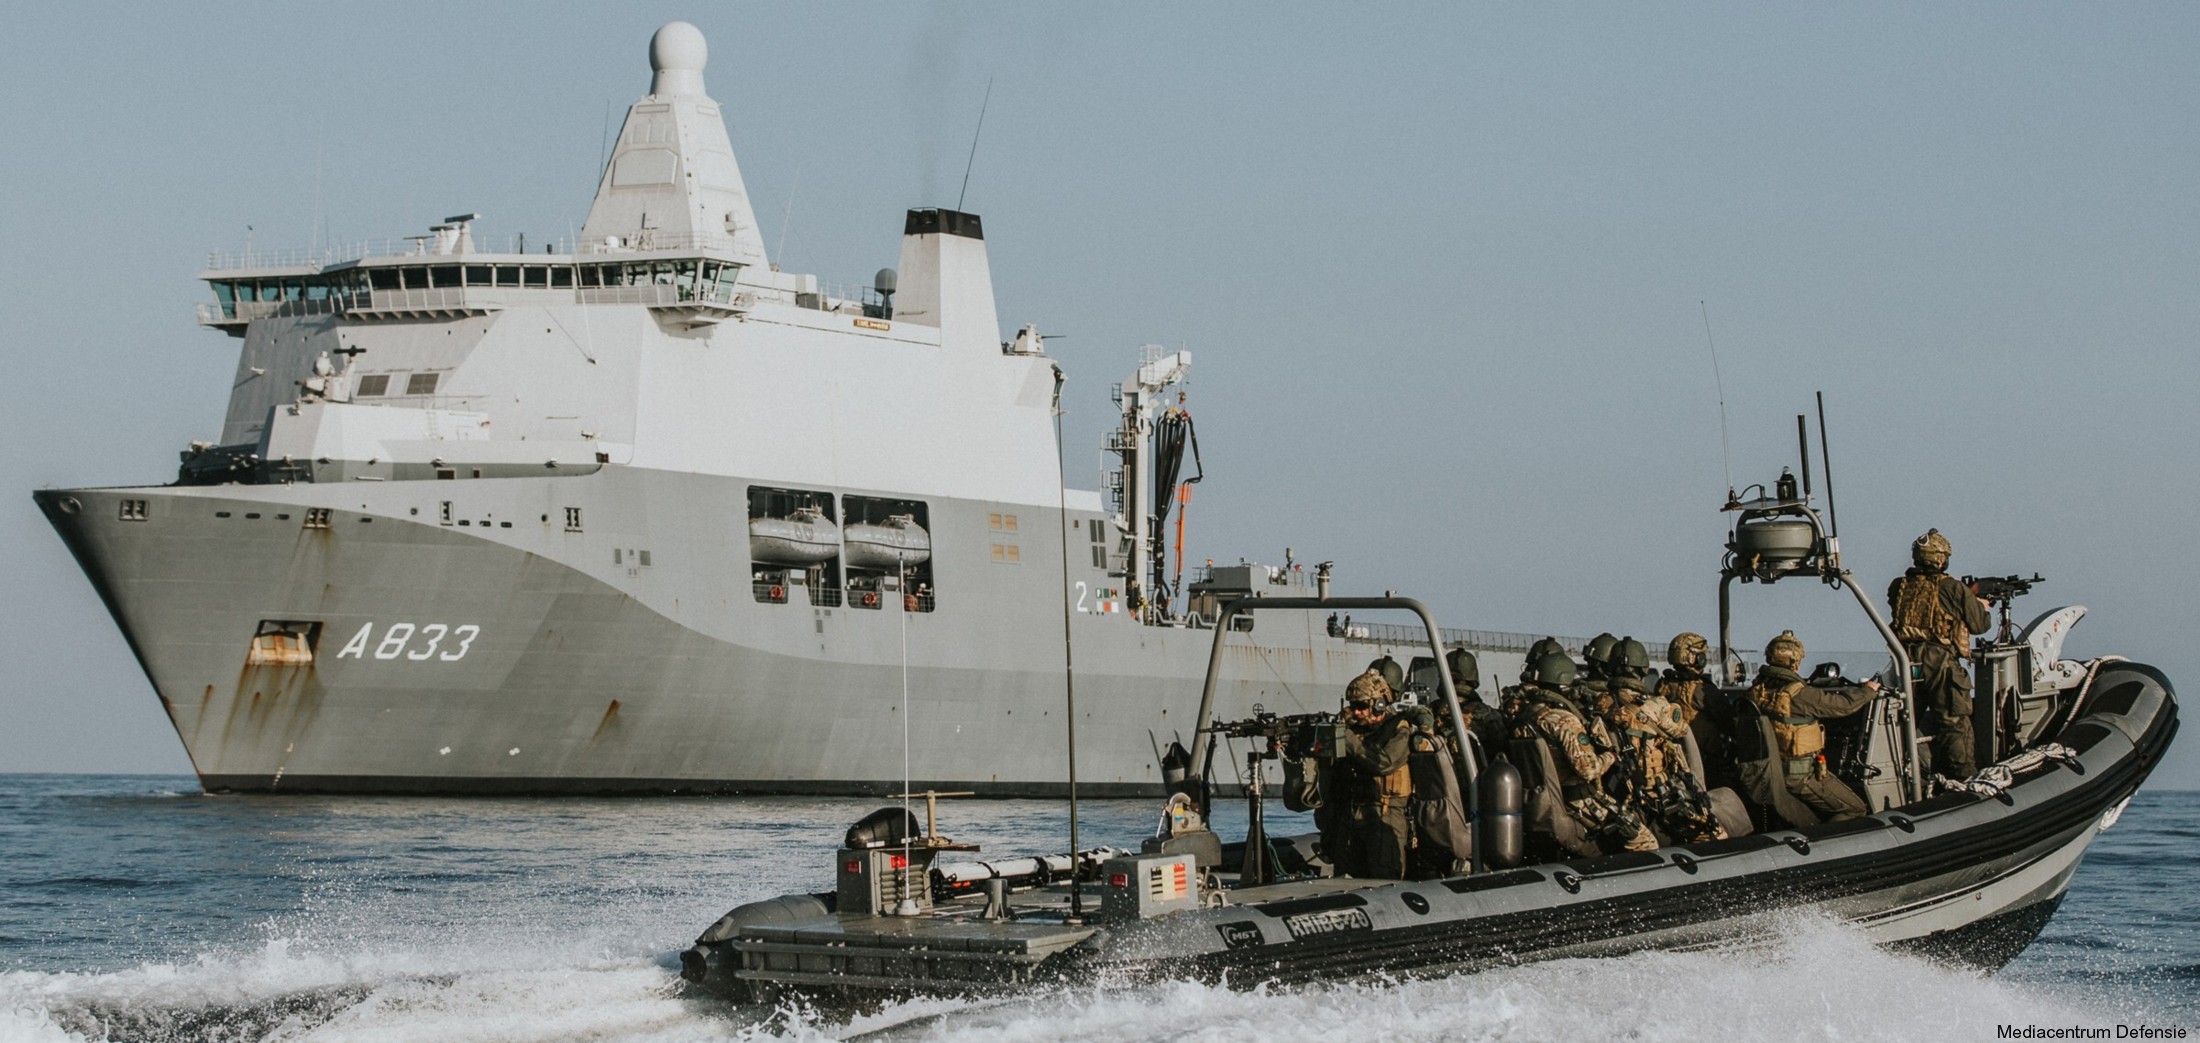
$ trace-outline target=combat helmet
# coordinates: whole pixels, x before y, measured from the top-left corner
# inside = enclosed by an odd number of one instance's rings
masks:
[[[1472,652],[1464,648],[1454,648],[1446,653],[1446,662],[1455,686],[1462,688],[1478,688],[1479,678],[1478,662]]]
[[[1612,671],[1612,656],[1619,643],[1619,638],[1608,632],[1598,634],[1585,646],[1583,652],[1587,672],[1593,677],[1608,677]]]
[[[1802,663],[1805,655],[1805,647],[1792,630],[1786,630],[1771,640],[1765,651],[1765,658],[1768,663],[1791,670],[1798,669]]]
[[[1629,636],[1623,638],[1615,645],[1608,662],[1614,672],[1623,676],[1643,676],[1648,674],[1650,662],[1646,646],[1641,642]]]
[[[1386,654],[1368,664],[1367,670],[1380,675],[1391,693],[1403,692],[1405,685],[1405,676],[1403,668],[1390,656]]]
[[[1520,678],[1523,683],[1531,681],[1535,672],[1536,665],[1546,656],[1554,654],[1565,655],[1564,645],[1554,637],[1547,636],[1534,642],[1526,653]]]
[[[1701,668],[1704,664],[1708,646],[1707,638],[1692,632],[1682,632],[1668,642],[1668,662],[1677,668]]]
[[[1391,702],[1392,690],[1380,672],[1372,664],[1369,669],[1356,677],[1348,684],[1345,695],[1346,703],[1352,705],[1385,705]]]
[[[1534,661],[1529,678],[1530,682],[1547,687],[1563,689],[1574,683],[1577,670],[1573,661],[1563,653],[1549,653]]]
[[[1911,549],[1913,563],[1919,567],[1934,570],[1944,570],[1952,553],[1952,547],[1948,539],[1934,527],[1913,542]]]

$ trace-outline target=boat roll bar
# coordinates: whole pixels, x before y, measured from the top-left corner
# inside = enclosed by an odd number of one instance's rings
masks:
[[[1456,763],[1470,824],[1479,826],[1479,766],[1445,657],[1439,629],[1429,609],[1417,598],[1391,597],[1241,598],[1224,604],[1214,625],[1215,635],[1200,700],[1192,756],[1192,771],[1204,775],[1214,737],[1211,729],[1214,701],[1223,659],[1222,652],[1235,616],[1256,611],[1387,610],[1409,611],[1418,616],[1427,633],[1429,650],[1436,661],[1438,684],[1454,735],[1458,737],[1461,754]],[[1482,844],[1474,844],[1471,851],[1471,872],[1484,870]]]
[[[1841,560],[1838,538],[1830,534],[1806,491],[1798,495],[1791,478],[1783,474],[1773,493],[1745,501],[1733,496],[1721,511],[1738,514],[1728,544],[1719,587],[1719,633],[1720,675],[1727,688],[1747,683],[1746,678],[1735,675],[1731,633],[1731,586],[1737,581],[1770,584],[1787,575],[1811,575],[1831,587],[1848,589],[1881,638],[1894,662],[1895,689],[1903,707],[1903,774],[1909,802],[1926,796],[1920,758],[1913,667],[1905,646]]]

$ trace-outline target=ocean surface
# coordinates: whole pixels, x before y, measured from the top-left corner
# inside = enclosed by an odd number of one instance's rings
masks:
[[[2088,854],[2062,911],[2021,959],[1992,977],[1876,950],[1836,923],[1794,917],[1785,946],[1743,955],[1704,953],[1563,961],[1427,981],[1343,980],[1314,988],[1230,990],[1191,985],[1069,989],[981,1008],[938,1002],[899,1005],[846,1023],[798,1009],[758,1023],[681,987],[674,953],[735,903],[829,884],[830,854],[846,824],[885,802],[873,799],[447,799],[203,796],[188,777],[0,775],[0,1043],[73,1040],[232,1041],[828,1039],[884,1030],[895,1038],[1135,1041],[1458,1040],[1995,1039],[1997,1025],[2180,1027],[2200,1039],[2200,793],[2143,792]],[[1066,850],[1065,806],[1035,801],[942,801],[941,832],[998,853]],[[1084,843],[1124,843],[1151,830],[1155,802],[1110,800],[1083,806]]]

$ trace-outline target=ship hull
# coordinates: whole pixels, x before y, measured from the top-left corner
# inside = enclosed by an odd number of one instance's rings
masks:
[[[1091,564],[1088,516],[1023,505],[932,499],[935,595],[928,611],[906,612],[891,594],[876,608],[811,603],[804,589],[767,601],[751,589],[745,480],[609,467],[589,477],[46,491],[36,497],[118,622],[209,790],[458,793],[642,792],[875,793],[903,785],[906,748],[909,783],[1005,796],[1065,792],[1064,600],[1074,638],[1081,791],[1099,796],[1159,792],[1159,752],[1190,730],[1213,630],[1141,625],[1109,599],[1122,580]],[[1258,634],[1232,635],[1220,713],[1325,709],[1373,651],[1329,635],[1322,619],[1296,613],[1262,618]],[[311,662],[253,662],[253,635],[270,622],[317,626]],[[1005,510],[1023,516],[1020,537],[988,527]],[[1063,596],[1062,531],[1073,533]],[[305,524],[312,508],[329,511],[325,528]],[[1013,564],[999,561],[1002,543],[1019,547]]]

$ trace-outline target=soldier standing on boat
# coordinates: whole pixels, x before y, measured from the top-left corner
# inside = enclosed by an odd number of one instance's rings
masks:
[[[1402,715],[1391,712],[1392,690],[1377,667],[1373,666],[1348,684],[1342,721],[1344,725],[1335,758],[1325,766],[1324,803],[1337,802],[1323,827],[1323,852],[1339,874],[1368,879],[1404,879],[1409,837],[1407,803],[1413,791],[1410,767],[1412,724]]]
[[[1967,665],[1971,635],[1983,634],[1990,625],[1989,604],[1945,571],[1953,547],[1935,528],[1912,543],[1913,566],[1891,584],[1888,595],[1896,631],[1914,666],[1921,730],[1931,735],[1934,771],[1958,780],[1970,777],[1977,769],[1974,749],[1972,684]]]
[[[1769,720],[1778,746],[1778,759],[1786,787],[1796,797],[1830,822],[1856,818],[1868,812],[1867,804],[1844,781],[1829,772],[1824,758],[1825,732],[1821,719],[1846,716],[1865,708],[1881,691],[1877,679],[1855,687],[1820,687],[1807,684],[1798,672],[1806,650],[1793,631],[1784,631],[1767,645],[1765,657],[1748,697]]]
[[[1508,742],[1508,730],[1504,713],[1484,702],[1479,690],[1479,672],[1478,663],[1473,653],[1463,648],[1453,648],[1446,654],[1446,661],[1467,727],[1477,743],[1479,763],[1486,764],[1503,750]]]
[[[1570,657],[1552,652],[1537,662],[1523,691],[1522,714],[1515,720],[1515,738],[1549,744],[1562,802],[1584,831],[1629,851],[1655,850],[1658,842],[1648,829],[1603,787],[1602,779],[1618,760],[1601,718],[1586,712],[1572,698],[1575,669]]]
[[[1707,793],[1692,772],[1683,742],[1689,731],[1678,708],[1652,687],[1647,648],[1630,636],[1619,641],[1610,658],[1613,704],[1608,717],[1615,742],[1627,757],[1622,766],[1633,776],[1626,780],[1634,806],[1646,821],[1658,823],[1668,835],[1685,843],[1724,839],[1727,835],[1711,809]]]

